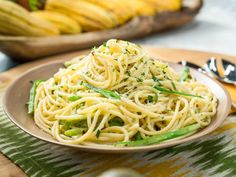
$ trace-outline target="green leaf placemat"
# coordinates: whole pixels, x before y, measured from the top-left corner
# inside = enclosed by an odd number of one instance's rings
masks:
[[[47,143],[33,137],[24,132],[12,123],[5,114],[2,107],[2,102],[0,102],[0,151],[4,154],[22,169],[27,175],[35,177],[63,177],[80,176],[91,177],[96,176],[106,170],[113,168],[128,167],[133,169],[148,177],[164,177],[173,176],[177,177],[184,176],[213,176],[217,177],[230,176],[236,176],[236,116],[229,116],[227,120],[221,127],[211,134],[195,141],[160,150],[153,151],[146,153],[139,153],[119,155],[105,154],[88,153]],[[0,91],[0,101],[4,92]]]

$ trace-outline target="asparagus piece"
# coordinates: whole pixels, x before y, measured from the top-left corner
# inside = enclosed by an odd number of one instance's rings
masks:
[[[33,82],[33,85],[30,91],[30,94],[28,104],[28,114],[33,114],[34,112],[34,104],[36,92],[37,89],[40,84],[40,83],[44,82],[41,80],[37,80]]]
[[[79,128],[73,128],[75,129],[70,129],[65,131],[64,134],[64,135],[68,136],[72,137],[70,136],[82,135],[83,131]]]
[[[73,95],[73,96],[68,97],[68,100],[74,102],[72,101],[76,101],[80,99],[81,97],[77,95]]]
[[[97,88],[85,82],[82,84],[89,89],[93,90],[95,92],[99,93],[104,96],[108,98],[115,99],[121,99],[121,97],[118,93],[104,89]]]
[[[161,87],[157,85],[155,86],[154,87],[154,88],[162,92],[169,93],[170,94],[174,94],[186,96],[194,97],[203,98],[203,97],[196,95],[186,93],[177,91],[174,91],[164,88],[165,87]]]
[[[119,147],[123,147],[128,146],[126,147],[135,146],[144,146],[152,144],[156,144],[164,141],[172,139],[192,133],[197,130],[200,129],[201,126],[198,124],[192,124],[194,125],[187,126],[183,128],[181,128],[177,130],[164,133],[159,135],[155,135],[144,139],[135,141],[121,142],[116,143],[115,146]]]
[[[190,71],[189,67],[185,66],[181,74],[180,79],[181,83],[182,81],[186,81],[189,77],[190,75]]]

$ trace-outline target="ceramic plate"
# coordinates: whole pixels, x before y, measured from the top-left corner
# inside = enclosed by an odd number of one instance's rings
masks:
[[[28,100],[29,95],[29,91],[32,85],[30,82],[39,79],[47,79],[54,75],[53,74],[57,72],[59,68],[63,67],[63,62],[55,62],[53,63],[45,64],[38,67],[32,69],[21,76],[12,83],[8,88],[4,96],[3,102],[5,111],[11,120],[20,128],[31,135],[39,139],[52,143],[65,146],[76,148],[79,150],[90,151],[104,153],[128,153],[154,150],[164,148],[191,141],[206,135],[218,128],[223,122],[227,116],[229,112],[231,105],[231,101],[230,97],[228,93],[218,82],[199,72],[195,70],[191,70],[192,75],[200,82],[208,86],[217,97],[219,101],[217,114],[209,125],[200,131],[194,134],[184,138],[180,139],[176,139],[158,144],[151,145],[138,147],[122,147],[122,148],[106,146],[95,146],[73,145],[64,144],[55,140],[52,136],[44,132],[36,126],[33,120],[32,116],[27,114],[27,109],[26,104]],[[177,72],[183,69],[183,67],[177,64],[169,63]]]

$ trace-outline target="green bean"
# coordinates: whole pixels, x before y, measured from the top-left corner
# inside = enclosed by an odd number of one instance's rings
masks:
[[[160,91],[165,93],[172,94],[180,95],[194,97],[203,98],[203,97],[196,95],[186,93],[177,91],[173,91],[165,88],[163,87],[161,87],[157,85],[155,86],[154,87],[154,88]]]
[[[71,136],[82,135],[83,133],[83,131],[79,128],[73,128],[75,129],[70,129],[65,131],[64,133],[66,136],[70,136],[71,138]]]
[[[199,129],[200,129],[201,126],[198,124],[193,124],[177,130],[164,133],[159,135],[155,135],[147,138],[135,141],[121,142],[116,143],[115,146],[121,147],[130,146],[144,146],[152,144],[157,144],[164,141],[172,139],[186,135],[194,132]]]
[[[30,90],[30,92],[28,104],[28,114],[33,114],[34,112],[34,104],[35,100],[36,92],[37,89],[40,84],[40,83],[44,82],[41,80],[37,80],[35,81],[34,81],[32,86]]]
[[[189,67],[185,66],[182,72],[179,80],[181,81],[185,81],[189,78],[190,74],[190,70]]]
[[[97,88],[85,82],[83,82],[83,85],[89,89],[93,90],[95,92],[99,93],[104,96],[108,98],[115,99],[121,99],[121,96],[117,93],[109,90]]]

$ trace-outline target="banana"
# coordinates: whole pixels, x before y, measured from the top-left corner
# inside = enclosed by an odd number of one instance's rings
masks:
[[[118,24],[122,24],[124,23],[131,18],[132,18],[132,14],[128,8],[127,7],[126,1],[123,1],[121,4],[119,0],[83,0],[89,2],[101,7],[102,8],[106,9],[106,10],[111,12],[114,13],[118,22]],[[124,3],[126,4],[123,4]]]
[[[5,24],[5,21],[0,20],[0,34],[11,35],[17,36],[20,35],[25,36],[26,32],[25,34],[24,31],[20,29],[16,26],[11,25],[10,27],[9,25]]]
[[[141,0],[144,1],[147,3],[149,3],[154,6],[157,12],[166,11],[177,11],[181,9],[182,4],[182,0]]]
[[[81,26],[83,31],[90,31],[101,30],[105,29],[105,27],[98,23],[89,19],[83,17],[70,11],[67,11],[63,9],[57,8],[55,8],[51,6],[47,9],[49,10],[67,15],[68,16],[77,22]]]
[[[99,0],[81,0],[83,1],[91,3],[104,9],[110,13],[113,21],[113,25],[116,26],[120,24],[120,20],[119,17],[114,11],[115,8],[114,3],[110,2],[113,0],[108,0],[109,1],[107,4],[107,0],[101,0],[103,1]]]
[[[34,11],[36,12],[31,12],[31,16],[32,15],[37,18],[45,20],[51,23],[57,28],[59,29],[62,34],[74,34],[79,33],[81,32],[81,28],[77,22],[73,19],[67,16],[62,14],[62,13],[47,11]]]
[[[83,30],[87,31],[88,28],[90,28],[89,25],[90,23],[99,24],[97,25],[92,25],[91,29],[92,29],[96,30],[95,26],[99,26],[98,31],[101,26],[103,28],[101,29],[106,29],[114,27],[114,23],[110,13],[102,8],[91,3],[83,1],[84,0],[48,0],[46,4],[46,9],[50,11],[62,11],[71,17],[73,16],[76,21],[81,25]]]
[[[20,6],[12,2],[3,0],[0,0],[0,17],[1,23],[5,24],[0,26],[5,29],[0,30],[5,32],[4,33],[15,35],[36,36],[46,36],[57,35],[59,34],[59,30],[52,25],[46,21],[37,19],[37,18],[31,16],[29,12]],[[9,29],[9,32],[6,31]]]
[[[151,5],[148,3],[145,2],[147,1],[139,0],[130,0],[128,1],[134,10],[135,11],[135,15],[142,16],[151,16],[155,14],[156,12],[155,8]]]

